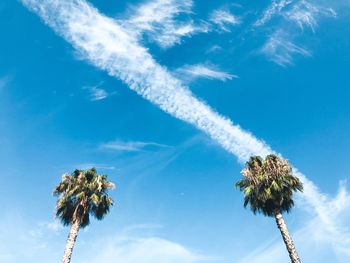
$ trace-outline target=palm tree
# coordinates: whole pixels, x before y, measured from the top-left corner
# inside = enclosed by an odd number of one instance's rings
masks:
[[[261,213],[265,215],[265,216],[274,217],[290,256],[291,262],[296,263],[301,263],[286,225],[282,216],[282,212],[289,212],[294,205],[293,198],[293,193],[297,191],[303,192],[303,186],[299,179],[293,174],[291,165],[286,160],[272,154],[266,157],[265,160],[258,156],[251,157],[242,171],[243,178],[236,183],[236,186],[239,190],[244,192],[244,208],[249,205],[254,214]]]
[[[59,197],[56,206],[56,215],[62,222],[65,226],[72,225],[68,237],[67,242],[62,260],[62,263],[68,263],[70,262],[73,249],[78,233],[79,229],[88,226],[90,222],[90,214],[99,220],[101,220],[108,213],[110,208],[113,204],[113,200],[108,195],[108,189],[114,189],[114,184],[108,181],[106,175],[101,175],[97,174],[96,169],[94,168],[87,170],[75,170],[71,175],[67,174],[64,174],[61,181],[55,189],[53,194]]]

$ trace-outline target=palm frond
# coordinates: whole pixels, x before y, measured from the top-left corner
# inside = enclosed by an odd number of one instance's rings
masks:
[[[273,216],[277,212],[289,212],[294,205],[293,197],[293,193],[298,191],[303,192],[303,187],[298,177],[294,175],[291,167],[287,160],[283,159],[277,155],[271,154],[264,159],[258,156],[252,156],[246,164],[245,168],[242,170],[243,178],[236,183],[236,188],[237,188],[244,193],[244,207],[250,206],[253,213],[262,213],[267,216]]]
[[[94,167],[86,171],[82,170],[76,170],[71,174],[63,174],[61,181],[54,190],[54,195],[58,196],[56,207],[56,216],[61,220],[64,225],[72,224],[74,220],[79,220],[81,228],[86,227],[90,222],[90,214],[99,219],[101,219],[109,212],[110,208],[113,204],[113,200],[108,195],[108,190],[114,189],[114,183],[107,181],[107,175],[99,175]]]

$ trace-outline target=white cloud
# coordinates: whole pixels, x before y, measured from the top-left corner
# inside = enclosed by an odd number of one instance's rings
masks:
[[[279,31],[274,34],[270,36],[260,51],[263,54],[270,60],[281,66],[285,66],[293,64],[293,57],[296,55],[300,55],[306,57],[311,56],[311,52],[306,49],[295,44],[291,42],[283,31]]]
[[[177,76],[186,82],[194,80],[198,78],[203,78],[221,80],[221,81],[232,80],[233,78],[237,78],[237,76],[217,69],[215,67],[203,64],[196,64],[194,65],[186,65],[180,68],[175,71],[175,75]]]
[[[88,243],[79,251],[95,251],[90,254],[85,252],[81,254],[78,250],[76,256],[79,262],[88,263],[108,262],[115,263],[119,262],[128,263],[184,263],[191,263],[210,262],[214,258],[194,251],[191,249],[181,244],[159,236],[155,234],[155,230],[163,229],[161,225],[149,224],[140,224],[123,227],[120,232],[98,240],[95,240],[94,244]],[[93,246],[90,250],[89,246]]]
[[[59,220],[52,220],[54,221],[39,223],[39,227],[42,228],[46,229],[56,234],[62,233],[61,232],[64,228]]]
[[[208,53],[212,53],[217,52],[223,49],[222,48],[220,45],[214,45],[210,47],[206,52]]]
[[[94,248],[95,251],[100,251],[91,258],[81,262],[88,263],[110,262],[113,263],[121,262],[126,263],[163,263],[194,263],[208,261],[205,256],[193,252],[179,243],[173,242],[163,238],[157,237],[148,237],[144,238],[140,237],[136,238],[123,238],[116,236],[117,237],[104,243],[99,249]]]
[[[329,240],[329,237],[332,237],[331,243],[337,244],[338,249],[342,247],[350,253],[350,244],[349,225],[347,225],[348,219],[350,219],[350,195],[346,190],[345,183],[341,181],[339,190],[337,196],[334,198],[329,197],[328,195],[322,194],[317,194],[318,189],[314,189],[306,193],[306,198],[313,199],[313,204],[311,208],[314,208],[316,212],[319,216],[318,220],[322,221],[323,228],[324,234],[318,232],[315,233],[320,240]],[[311,184],[309,182],[305,184]]]
[[[292,233],[296,248],[303,262],[329,262],[329,258],[333,257],[332,262],[347,263],[350,256],[350,240],[348,222],[350,218],[350,196],[342,182],[337,196],[333,200],[328,195],[314,193],[305,198],[311,198],[313,204],[318,202],[316,210],[317,210],[318,218],[312,215],[311,219],[306,220],[306,226]],[[273,241],[262,245],[237,263],[257,263],[266,262],[275,263],[284,262],[288,255],[285,248],[284,243],[281,242],[281,238],[276,226],[276,237]],[[307,206],[303,209],[310,210],[311,206]],[[334,252],[330,251],[328,247],[332,247]],[[310,251],[317,251],[317,253],[310,253]],[[275,220],[271,220],[272,225]],[[306,194],[313,192],[309,191]]]
[[[42,16],[44,20],[63,36],[85,55],[87,59],[98,67],[107,71],[112,75],[122,80],[133,90],[158,106],[166,112],[176,117],[192,124],[208,134],[222,145],[227,150],[237,155],[240,160],[246,160],[252,153],[256,152],[268,154],[269,150],[268,146],[237,126],[232,125],[231,121],[222,117],[201,101],[196,98],[182,83],[156,62],[144,47],[140,46],[137,40],[133,36],[132,32],[127,31],[112,19],[100,15],[97,10],[85,2],[77,0],[73,1],[46,1],[22,0]]]
[[[209,29],[207,24],[203,22],[201,23],[195,23],[192,19],[188,18],[184,21],[176,19],[180,14],[185,14],[190,15],[193,4],[192,0],[156,0],[154,1],[150,1],[133,8],[133,13],[130,18],[124,21],[121,21],[123,25],[127,27],[135,34],[139,36],[146,32],[150,38],[162,47],[166,48],[174,45],[180,43],[182,38],[188,36],[202,32],[207,32]]]
[[[210,16],[210,21],[219,27],[219,29],[224,30],[222,31],[230,32],[230,27],[241,23],[239,18],[233,14],[228,10],[224,9],[216,9],[218,10],[214,10]]]
[[[304,186],[304,193],[299,197],[308,212],[312,211],[312,215],[318,216],[313,219],[316,223],[317,230],[323,230],[323,234],[321,231],[314,233],[318,235],[318,239],[328,243],[339,258],[350,254],[350,230],[347,224],[347,220],[350,216],[349,210],[350,206],[350,196],[347,192],[344,183],[341,183],[338,195],[334,198],[320,192],[318,188],[309,180],[304,175],[297,171],[297,174],[303,182]]]
[[[263,26],[273,18],[276,17],[282,17],[286,20],[294,23],[302,29],[307,26],[314,30],[317,25],[317,20],[324,16],[329,17],[336,17],[336,13],[333,8],[323,6],[319,1],[295,0],[297,1],[289,0],[273,0],[272,2],[263,13],[262,17],[257,20],[254,25],[257,26]]]
[[[207,33],[213,30],[214,25],[221,30],[229,32],[231,26],[239,24],[240,22],[239,18],[229,12],[231,11],[222,8],[214,11],[213,11],[209,19],[211,23],[201,20],[196,20],[192,19],[193,13],[193,0],[149,0],[141,4],[133,7],[124,15],[125,19],[120,19],[119,23],[123,25],[136,38],[141,39],[143,35],[147,35],[147,38],[164,48],[168,48],[180,43],[183,38],[192,36],[201,33]]]
[[[40,15],[44,20],[48,24],[85,55],[86,59],[99,68],[105,70],[112,76],[119,78],[137,93],[157,105],[166,112],[193,125],[209,135],[225,149],[237,156],[242,163],[252,155],[259,155],[264,156],[273,152],[269,146],[227,119],[221,116],[204,103],[198,99],[163,67],[156,62],[144,47],[140,46],[132,33],[123,28],[115,21],[100,14],[97,10],[83,0],[44,0],[40,1],[30,0],[21,0],[24,4]],[[330,215],[329,206],[329,200],[325,198],[311,181],[300,175],[304,183],[305,191],[302,196],[303,204],[309,204],[312,212],[316,214],[323,226],[330,234],[327,238],[336,248],[336,253],[344,253],[342,248],[336,240],[346,240],[349,235]],[[306,52],[292,45],[290,49],[302,54]],[[191,257],[184,257],[190,261],[195,259]]]
[[[301,0],[294,4],[291,9],[287,11],[283,14],[285,18],[293,22],[294,22],[302,29],[306,26],[310,27],[314,32],[318,23],[317,21],[320,16],[336,17],[336,12],[331,8],[327,8],[313,4],[310,2],[303,0]]]
[[[292,1],[294,0],[273,0],[272,2],[263,13],[262,17],[257,20],[254,24],[254,26],[262,26],[272,19],[275,15],[279,15],[284,8],[294,2]]]
[[[91,101],[97,101],[101,100],[106,99],[109,95],[105,89],[95,86],[91,86],[93,87],[84,87],[82,88],[89,91],[89,97]]]
[[[132,141],[128,142],[118,141],[112,141],[100,145],[100,148],[103,149],[115,151],[134,152],[143,151],[150,148],[166,148],[170,146],[166,145],[153,142],[148,142]]]
[[[77,244],[74,251],[73,261],[85,263],[112,262],[135,263],[194,263],[207,262],[210,258],[199,253],[195,252],[181,244],[158,236],[152,233],[152,229],[159,229],[161,226],[149,224],[141,224],[127,227],[116,234],[109,233],[101,238],[92,237],[93,242],[87,241],[89,237],[85,237],[83,232],[79,235]],[[0,236],[0,262],[7,263],[21,263],[25,257],[26,262],[34,262],[43,263],[55,261],[58,262],[62,255],[66,239],[68,228],[64,228],[58,221],[43,222],[34,224],[30,223],[24,216],[18,213],[8,212],[1,217],[0,222],[1,235]],[[140,230],[147,230],[151,230],[144,236]]]
[[[23,262],[24,257],[27,262],[50,262],[53,260],[57,261],[60,257],[61,251],[57,251],[57,240],[58,236],[61,232],[61,227],[54,221],[35,223],[29,221],[27,216],[25,216],[18,212],[8,211],[0,217],[0,227],[1,231],[0,240],[0,262],[9,263],[16,263]]]
[[[262,53],[266,55],[268,59],[282,66],[293,64],[293,59],[294,55],[301,55],[309,57],[312,53],[299,45],[293,43],[291,36],[297,36],[303,33],[304,28],[309,27],[314,33],[320,19],[324,17],[336,17],[336,13],[332,8],[324,6],[326,4],[319,1],[295,0],[273,0],[271,4],[264,10],[263,14],[254,24],[255,27],[260,27],[265,25],[271,20],[275,18],[279,19],[276,23],[269,26],[269,32],[271,32],[271,28],[277,32],[269,36],[267,41],[261,49]]]

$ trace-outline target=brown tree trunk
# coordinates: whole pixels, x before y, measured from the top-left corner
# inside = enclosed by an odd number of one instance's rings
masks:
[[[80,224],[79,220],[75,220],[71,227],[68,237],[64,253],[62,260],[62,263],[70,263],[71,258],[73,250],[74,245],[79,231],[80,225]]]
[[[293,243],[293,242],[288,230],[281,213],[280,212],[276,212],[275,215],[276,222],[280,231],[287,249],[292,263],[299,263],[301,262],[298,255]]]

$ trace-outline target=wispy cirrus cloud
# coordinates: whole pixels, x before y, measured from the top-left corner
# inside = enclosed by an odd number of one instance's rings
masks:
[[[118,141],[113,141],[101,144],[99,149],[102,149],[114,151],[131,152],[135,152],[144,151],[148,149],[161,148],[169,148],[170,146],[153,142],[149,142],[131,141],[127,142],[116,140]]]
[[[263,29],[267,28],[269,33],[268,38],[264,45],[261,49],[261,53],[265,55],[269,60],[281,66],[285,66],[293,64],[293,59],[295,55],[301,55],[306,57],[310,57],[311,53],[307,48],[303,48],[301,44],[293,43],[296,36],[304,34],[303,30],[306,28],[310,28],[315,33],[319,20],[326,17],[336,17],[336,13],[333,8],[326,6],[328,3],[320,3],[319,1],[295,0],[273,0],[271,4],[264,10],[260,18],[257,19],[253,25],[255,28],[259,27]],[[272,20],[276,23],[268,23]],[[276,31],[272,35],[270,31]]]
[[[309,0],[311,1],[303,0],[299,0],[295,1],[291,0],[273,0],[272,2],[263,13],[263,15],[255,22],[254,26],[262,26],[274,18],[278,17],[294,23],[302,29],[307,26],[314,30],[318,23],[317,21],[322,17],[336,17],[336,13],[334,9],[324,4],[321,4],[317,1]]]
[[[311,57],[311,52],[304,48],[295,44],[289,40],[289,36],[283,31],[279,31],[270,36],[259,52],[265,55],[268,60],[272,61],[281,66],[293,65],[294,55],[300,55],[306,57]]]
[[[207,53],[214,53],[222,50],[222,47],[219,45],[215,44],[209,48],[206,52]]]
[[[147,1],[141,4],[132,7],[124,15],[125,18],[118,21],[140,40],[144,34],[153,42],[164,48],[168,48],[181,43],[183,38],[189,37],[201,33],[208,33],[218,29],[221,31],[230,32],[232,27],[241,23],[239,17],[230,12],[227,8],[216,9],[211,13],[208,21],[201,20],[192,18],[194,14],[193,9],[193,0],[157,0],[153,1]]]
[[[269,21],[275,16],[280,14],[284,8],[294,2],[292,1],[294,0],[272,0],[271,4],[265,9],[262,15],[254,24],[254,26],[262,26]]]
[[[137,93],[158,106],[166,112],[193,125],[207,134],[225,149],[236,156],[240,162],[244,162],[252,155],[264,156],[274,152],[267,144],[220,115],[203,102],[195,97],[179,80],[175,78],[163,67],[156,62],[144,47],[142,47],[132,33],[122,27],[113,19],[105,17],[89,4],[82,0],[44,0],[40,1],[30,0],[22,0],[22,2],[42,17],[45,22],[83,53],[86,59],[99,68],[105,70],[112,76],[119,78]],[[305,206],[309,205],[310,209],[319,219],[321,224],[328,229],[330,234],[327,238],[332,245],[337,248],[350,247],[350,245],[342,243],[349,236],[349,232],[338,226],[338,221],[334,221],[328,208],[331,201],[322,194],[313,183],[300,173],[305,189],[302,201]],[[340,248],[336,253],[342,253]]]
[[[302,30],[304,27],[308,27],[315,31],[315,29],[318,25],[318,19],[323,16],[326,17],[336,17],[337,15],[334,9],[329,7],[319,6],[310,2],[304,0],[300,0],[295,4],[291,7],[291,9],[286,11],[283,15],[286,19],[296,23]]]
[[[89,93],[89,99],[92,101],[97,101],[105,99],[109,96],[108,92],[104,89],[100,87],[96,86],[85,86],[87,87],[83,87],[83,89],[88,91]]]
[[[214,24],[218,26],[220,30],[228,32],[230,32],[230,28],[241,23],[240,19],[235,15],[225,8],[221,8],[216,10],[215,10],[211,13],[210,17],[210,21]]]
[[[192,12],[192,8],[193,4],[192,0],[158,0],[154,1],[149,1],[138,6],[133,7],[129,14],[131,13],[131,17],[121,22],[125,26],[132,30],[133,33],[140,36],[145,32],[149,37],[152,40],[162,47],[167,48],[179,43],[183,37],[188,37],[201,32],[208,32],[209,28],[207,23],[201,22],[195,22],[189,17]],[[176,18],[182,14],[187,14],[187,19],[182,21]]]
[[[182,67],[175,70],[175,75],[186,82],[189,82],[199,78],[204,78],[209,79],[218,80],[222,81],[231,80],[235,78],[238,78],[238,76],[219,70],[217,67],[211,65],[201,64],[196,64],[192,65],[185,65]]]

